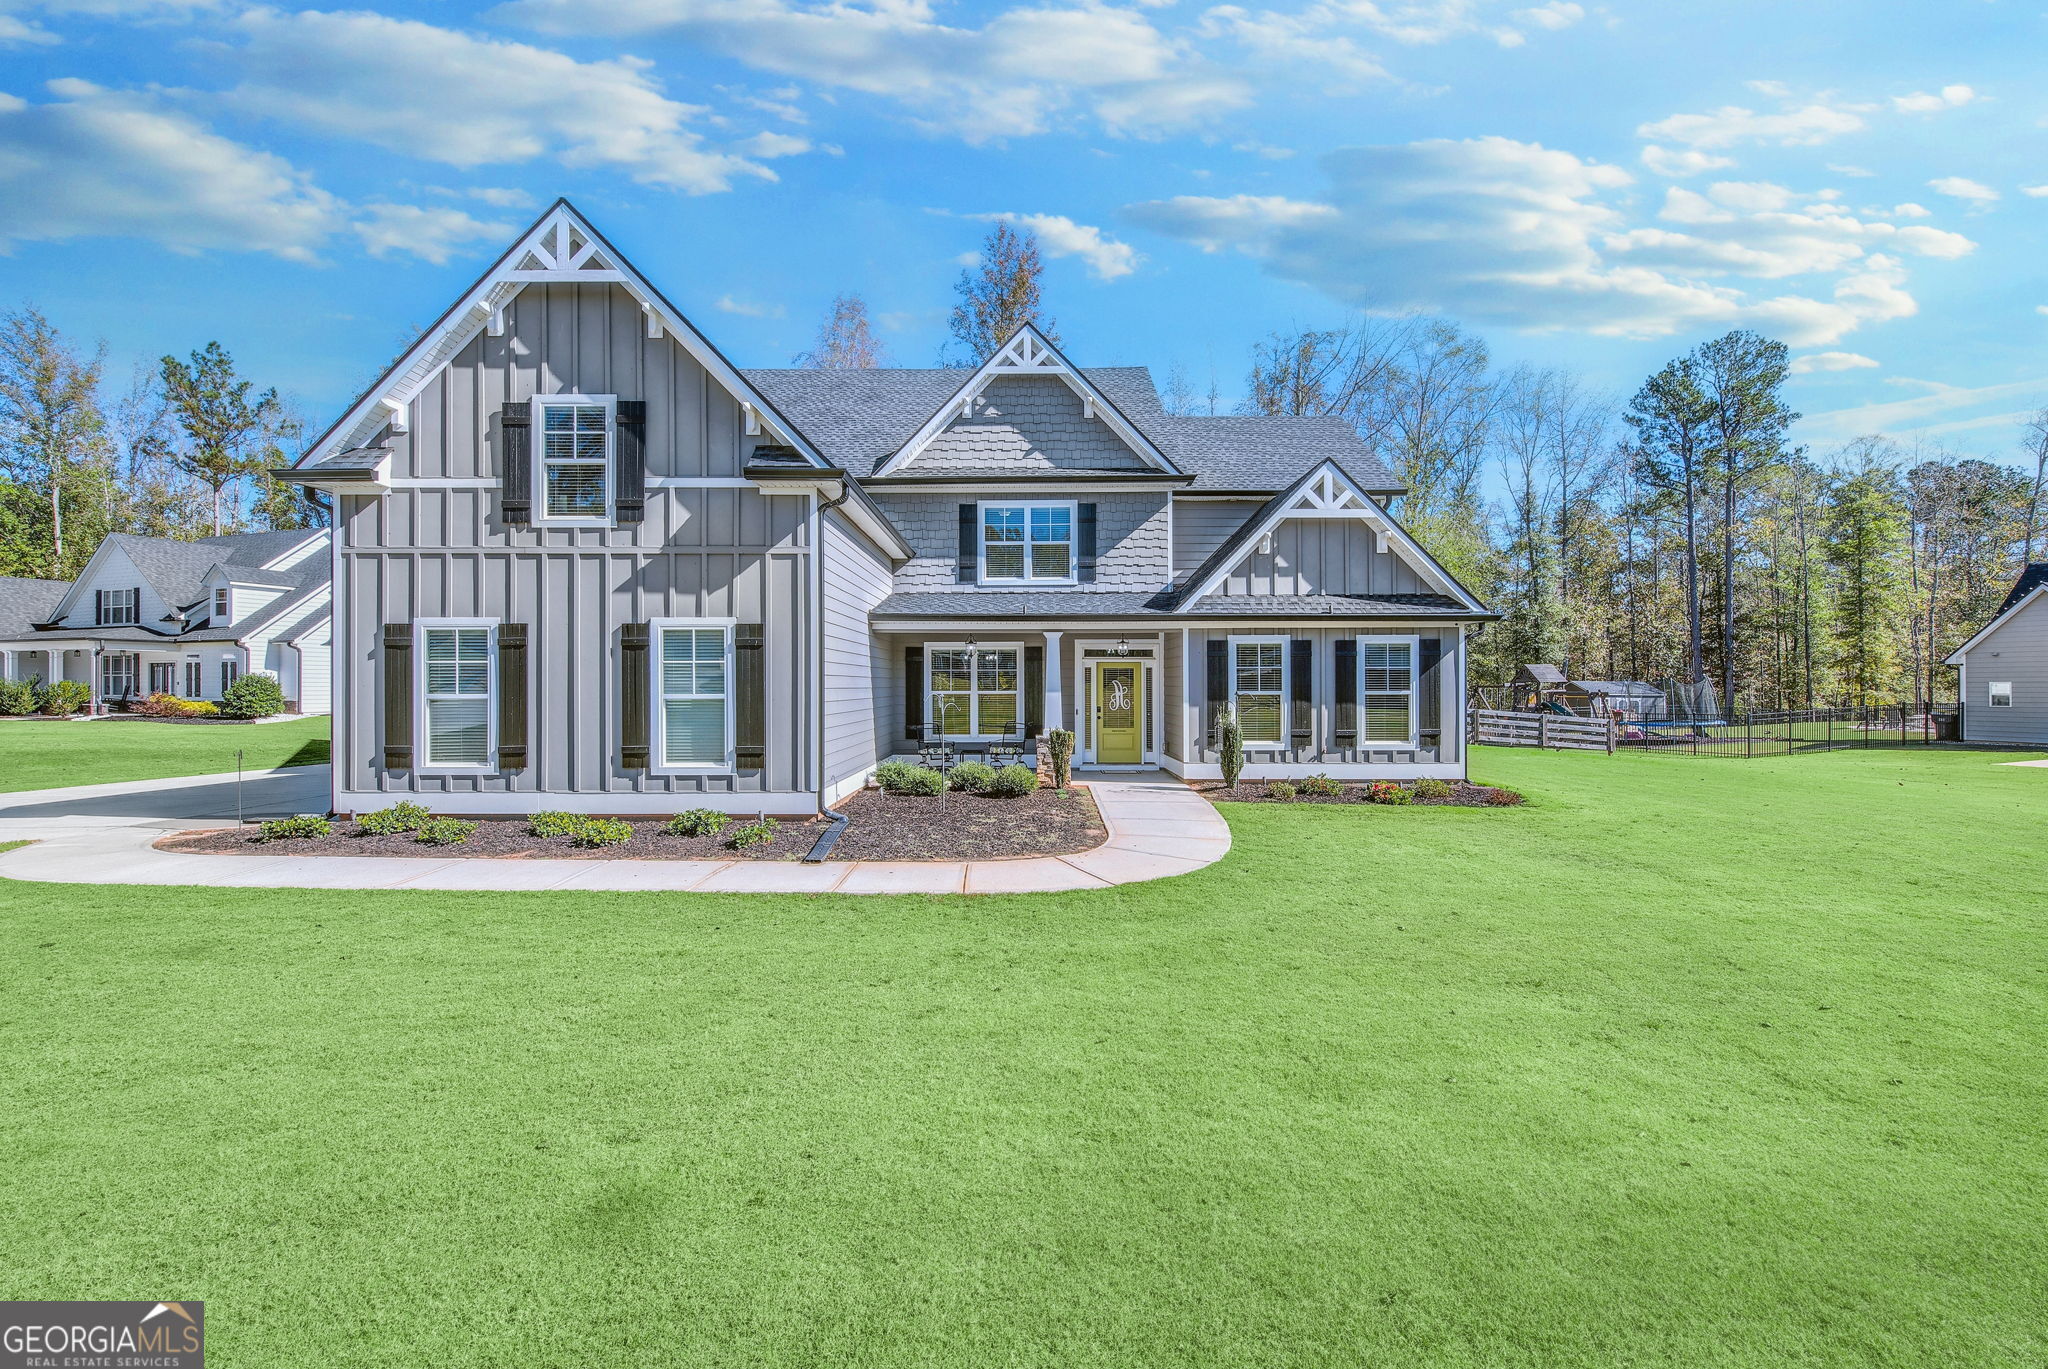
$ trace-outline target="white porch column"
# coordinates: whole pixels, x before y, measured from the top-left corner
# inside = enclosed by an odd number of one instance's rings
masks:
[[[1043,632],[1045,657],[1043,710],[1046,730],[1061,729],[1065,727],[1062,683],[1063,671],[1060,658],[1060,645],[1064,630],[1047,630]]]
[[[0,649],[0,680],[12,680],[16,678],[18,653],[10,649]]]

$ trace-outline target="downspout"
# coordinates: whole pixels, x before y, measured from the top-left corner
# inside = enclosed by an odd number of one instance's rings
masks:
[[[819,816],[828,815],[827,793],[826,746],[823,729],[824,713],[823,689],[825,672],[823,658],[824,627],[823,580],[824,525],[826,513],[846,502],[851,492],[850,481],[842,481],[839,497],[821,501],[819,490],[813,489],[808,496],[811,507],[811,622],[813,643],[810,677],[814,759],[813,782]]]

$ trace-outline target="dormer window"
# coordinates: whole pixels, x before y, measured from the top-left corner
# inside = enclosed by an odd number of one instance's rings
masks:
[[[612,520],[612,482],[613,426],[617,401],[611,396],[550,396],[534,398],[534,426],[538,434],[535,457],[540,488],[541,522],[607,526]]]
[[[230,621],[230,590],[226,588],[216,588],[213,595],[213,607],[211,616],[218,623],[226,623]]]
[[[1076,504],[1069,502],[1055,503],[985,503],[980,506],[982,537],[980,583],[987,585],[1020,584],[1072,584],[1076,581],[1074,547]]]
[[[96,626],[131,626],[139,624],[139,588],[98,591],[96,601]]]

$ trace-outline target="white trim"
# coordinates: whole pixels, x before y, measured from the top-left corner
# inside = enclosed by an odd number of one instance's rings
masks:
[[[2036,600],[2048,595],[2048,583],[2043,583],[1996,616],[1980,631],[1945,658],[1943,664],[1960,667],[1963,663],[1962,658],[2002,625]]]
[[[1073,587],[1079,584],[1078,574],[1080,554],[1079,500],[1008,498],[978,500],[976,520],[976,586],[1001,589]],[[1069,574],[1063,578],[1039,578],[1029,576],[993,579],[987,576],[987,514],[992,509],[1021,509],[1025,514],[1025,540],[1019,545],[1024,552],[1024,562],[1027,572],[1030,565],[1030,549],[1034,544],[1030,535],[1031,511],[1038,508],[1063,509],[1068,513],[1068,536],[1066,540]]]
[[[609,528],[616,525],[616,395],[563,394],[534,394],[529,401],[532,439],[529,444],[534,509],[530,520],[534,526],[577,528]],[[550,461],[546,454],[545,411],[549,408],[601,407],[604,412],[604,455],[602,463],[606,512],[602,517],[556,516],[547,512],[549,489],[546,477]],[[599,464],[574,458],[552,463],[573,466]]]
[[[735,704],[734,670],[736,617],[702,617],[698,618],[656,618],[649,620],[650,704],[654,716],[650,721],[649,773],[701,776],[731,775],[736,773]],[[716,763],[671,763],[666,760],[666,713],[661,666],[663,657],[662,634],[669,630],[720,630],[723,634],[724,721],[724,756]]]
[[[1987,691],[1986,708],[2010,708],[2014,706],[2013,699],[2014,681],[1987,681]],[[2002,688],[2004,692],[2004,699],[2001,703],[1999,695]]]
[[[869,493],[877,495],[904,495],[943,494],[988,496],[1015,489],[1017,498],[1032,498],[1031,489],[1043,490],[1049,483],[1075,492],[1083,498],[1098,494],[1123,493],[1166,494],[1179,488],[1164,481],[1137,482],[1133,481],[1063,481],[1058,470],[1046,470],[1035,477],[1021,474],[1016,480],[994,480],[975,482],[947,482],[875,481],[875,477],[864,477],[859,481]]]
[[[1088,724],[1085,734],[1086,745],[1076,747],[1075,765],[1100,770],[1137,770],[1157,766],[1163,746],[1152,745],[1151,735],[1157,723],[1155,698],[1161,663],[1158,656],[1164,645],[1153,647],[1155,655],[1146,657],[1084,657],[1083,648],[1091,643],[1076,639],[1075,647],[1080,694],[1079,702]],[[1099,759],[1100,743],[1096,712],[1097,671],[1104,666],[1135,666],[1139,668],[1139,723],[1140,759],[1136,762],[1105,762]]]
[[[335,812],[359,814],[389,807],[405,799],[427,804],[439,815],[509,816],[551,810],[590,814],[637,816],[671,815],[695,808],[708,808],[737,815],[764,813],[776,816],[816,816],[819,796],[810,791],[771,791],[663,792],[641,791],[600,792],[514,791],[450,793],[421,789],[365,790],[336,789],[333,796]]]
[[[1289,714],[1291,702],[1291,636],[1268,634],[1243,634],[1226,636],[1228,704],[1234,714],[1237,710],[1238,688],[1238,662],[1237,651],[1240,644],[1249,645],[1278,644],[1281,649],[1281,681],[1278,697],[1279,736],[1275,741],[1254,740],[1242,737],[1242,722],[1240,718],[1240,735],[1245,751],[1292,751]]]
[[[1353,640],[1357,643],[1356,666],[1358,674],[1355,680],[1357,721],[1354,749],[1364,751],[1379,749],[1398,750],[1416,750],[1420,748],[1419,725],[1420,659],[1419,635],[1358,635]],[[1398,742],[1390,739],[1368,738],[1366,730],[1367,721],[1365,676],[1366,664],[1363,648],[1369,644],[1405,644],[1408,648],[1408,725],[1406,737]]]
[[[868,765],[862,769],[827,785],[817,804],[819,813],[830,808],[848,796],[866,787],[881,763],[877,761]]]
[[[499,643],[496,635],[500,619],[469,617],[422,618],[415,621],[413,643],[414,775],[493,775],[498,769]],[[428,630],[486,628],[489,674],[486,698],[487,743],[485,760],[478,764],[433,763],[429,758],[428,662],[425,641]]]
[[[1132,451],[1153,468],[1172,474],[1184,473],[1032,324],[1026,322],[928,418],[924,424],[873,474],[882,478],[912,463],[930,442],[950,426],[956,417],[966,418],[972,403],[990,381],[1000,376],[1052,376],[1061,379],[1084,401],[1084,411],[1111,428]]]
[[[1296,779],[1321,774],[1338,780],[1409,779],[1425,778],[1462,779],[1465,774],[1463,763],[1453,762],[1329,763],[1310,761],[1275,763],[1247,763],[1241,772],[1244,777],[1254,779]],[[1160,766],[1182,779],[1222,779],[1220,764],[1204,762],[1182,762],[1168,756],[1160,761]]]

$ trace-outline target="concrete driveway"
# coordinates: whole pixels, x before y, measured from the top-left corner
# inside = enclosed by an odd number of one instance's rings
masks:
[[[323,764],[252,773],[238,785],[233,774],[187,777],[0,794],[0,841],[18,840],[47,834],[54,828],[101,827],[143,827],[165,831],[205,823],[234,822],[239,798],[243,815],[254,818],[326,811],[329,803],[330,767]]]

